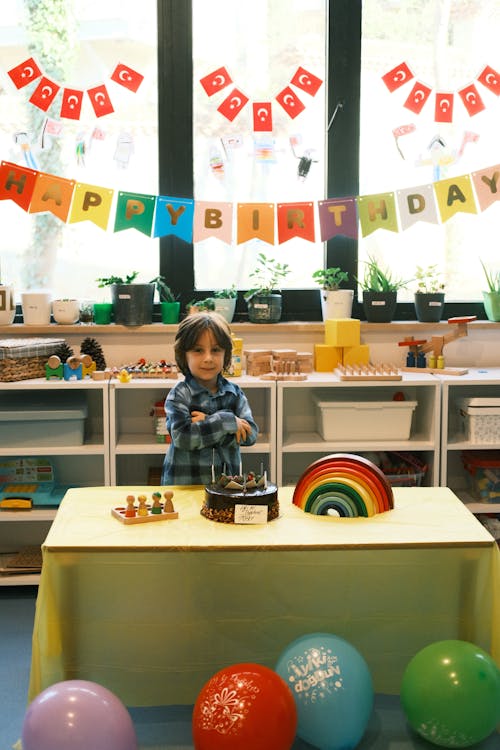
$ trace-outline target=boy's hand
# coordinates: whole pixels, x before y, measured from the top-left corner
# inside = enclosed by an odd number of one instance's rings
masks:
[[[239,443],[245,440],[247,436],[251,434],[251,427],[249,423],[244,419],[236,417],[237,429],[235,435],[236,440],[238,444]]]
[[[206,414],[200,411],[192,411],[191,414],[191,422],[194,423],[202,421],[204,421],[206,417]]]

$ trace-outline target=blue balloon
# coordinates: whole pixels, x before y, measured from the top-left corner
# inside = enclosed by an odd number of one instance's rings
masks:
[[[371,675],[365,660],[355,647],[340,637],[327,633],[313,633],[301,637],[292,642],[279,657],[275,670],[291,689],[296,704],[298,720],[297,734],[300,738],[322,750],[353,750],[361,741],[373,709],[374,693]]]

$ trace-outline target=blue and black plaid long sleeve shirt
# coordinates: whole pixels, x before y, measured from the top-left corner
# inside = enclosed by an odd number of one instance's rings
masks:
[[[256,442],[258,431],[246,396],[239,386],[219,375],[217,392],[214,394],[196,382],[189,374],[184,380],[177,383],[167,396],[165,403],[167,426],[172,441],[165,458],[162,476],[162,485],[204,485],[212,481],[211,468],[213,463],[217,477],[224,469],[227,474],[238,474],[240,465],[240,445],[251,446]],[[251,434],[239,445],[236,441],[236,416],[246,420],[252,427]],[[203,421],[192,423],[191,418],[192,410],[204,412],[207,416]]]

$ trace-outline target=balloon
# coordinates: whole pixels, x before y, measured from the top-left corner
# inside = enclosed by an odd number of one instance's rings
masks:
[[[137,750],[138,746],[135,731],[130,715],[125,707],[113,693],[96,683],[82,680],[72,680],[56,683],[43,691],[30,703],[24,719],[22,731],[22,750],[102,750]]]
[[[479,647],[469,642],[457,640],[444,640],[427,646],[417,653],[409,663],[404,673],[401,688],[401,699],[403,710],[410,725],[416,732],[430,742],[441,747],[458,748],[468,747],[481,741],[491,734],[500,720],[500,671],[490,656]]]
[[[254,663],[242,663],[227,667],[214,674],[201,690],[194,705],[192,723],[194,750],[290,750],[295,737],[297,718],[293,696],[281,677],[269,668]]]
[[[322,750],[350,750],[358,745],[364,733],[372,711],[374,696],[372,681],[369,669],[361,654],[350,644],[341,638],[327,633],[313,633],[301,637],[292,642],[279,657],[276,670],[291,688],[297,708],[298,720],[297,733],[299,737]]]

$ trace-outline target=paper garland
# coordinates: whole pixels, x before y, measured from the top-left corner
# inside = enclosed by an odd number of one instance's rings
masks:
[[[316,241],[314,201],[279,203],[239,203],[235,205],[229,202],[201,201],[172,196],[160,196],[118,191],[113,231],[135,229],[151,237],[176,235],[186,242],[198,242],[212,236],[228,244],[232,243],[233,223],[237,220],[236,245],[256,239],[275,245],[275,229],[279,245],[296,237],[312,242]],[[395,232],[403,231],[419,220],[436,224],[447,221],[459,212],[474,214],[484,211],[500,198],[500,164],[469,174],[395,192],[327,199],[317,202],[321,242],[340,234],[357,239],[359,224],[363,238],[379,229]],[[61,220],[73,223],[88,220],[105,230],[108,226],[112,208],[113,190],[96,185],[83,184],[3,160],[0,164],[0,200],[12,200],[28,213],[51,212]]]
[[[18,90],[39,79],[38,84],[30,96],[29,102],[43,111],[47,112],[61,88],[58,83],[45,76],[33,57],[31,57],[6,72]],[[67,119],[79,120],[83,101],[84,94],[86,93],[92,105],[95,115],[99,117],[113,113],[114,109],[105,83],[85,90],[64,87],[62,93],[62,99],[59,117]],[[144,78],[143,75],[126,65],[118,63],[110,77],[111,80],[132,92],[136,93]]]
[[[435,92],[434,121],[440,123],[451,123],[453,119],[455,96],[454,92]],[[403,61],[381,77],[391,94],[410,81],[414,79],[414,75],[407,63]],[[470,83],[456,91],[468,114],[472,117],[485,109],[485,105],[474,82]],[[420,114],[432,92],[432,88],[417,79],[403,106],[416,114]],[[500,74],[491,67],[487,65],[475,79],[496,96],[500,96]]]

